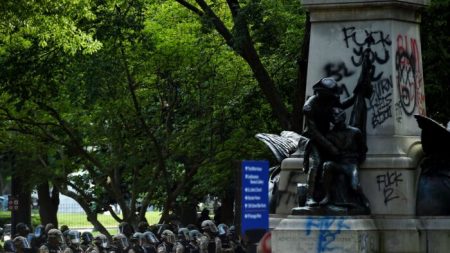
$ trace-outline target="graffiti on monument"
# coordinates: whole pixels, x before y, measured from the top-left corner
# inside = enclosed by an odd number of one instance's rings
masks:
[[[348,85],[346,79],[353,77],[357,69],[361,67],[363,52],[369,52],[369,59],[372,64],[371,75],[371,80],[374,90],[369,102],[368,111],[371,111],[371,119],[372,127],[375,128],[380,125],[393,116],[392,114],[393,88],[392,76],[388,76],[377,68],[387,63],[390,59],[389,47],[392,43],[390,35],[380,30],[371,31],[366,29],[358,29],[352,26],[342,28],[343,36],[346,48],[353,49],[349,55],[349,61],[352,64],[347,64],[344,62],[329,62],[323,68],[326,75],[335,78],[336,81],[346,89]],[[348,95],[348,92],[343,94]]]
[[[392,112],[391,108],[392,102],[392,92],[393,90],[392,77],[382,79],[377,82],[373,83],[373,94],[370,100],[370,105],[369,110],[372,109],[372,120],[371,120],[373,128],[375,128],[380,125],[388,119],[392,117]]]
[[[329,63],[324,66],[324,70],[326,74],[325,76],[334,78],[341,86],[347,88],[347,85],[342,80],[348,77],[351,77],[356,72],[349,70],[349,69],[344,62],[339,62],[337,63]],[[349,95],[347,90],[347,94],[344,95]]]
[[[395,65],[397,77],[397,84],[399,96],[399,106],[403,109],[404,115],[411,116],[417,112],[421,115],[425,115],[425,96],[423,93],[423,81],[419,50],[417,40],[414,38],[410,38],[406,35],[397,35],[397,45],[395,61]]]
[[[333,242],[335,242],[337,237],[343,230],[347,230],[351,228],[350,225],[345,223],[346,219],[345,217],[336,217],[329,216],[325,217],[309,217],[307,221],[305,230],[308,237],[312,234],[312,230],[315,230],[319,232],[317,244],[317,251],[318,253],[337,250],[338,252],[341,248],[337,245],[334,245]]]
[[[383,193],[384,200],[384,204],[387,206],[388,203],[393,200],[399,198],[399,196],[398,193],[397,195],[395,190],[399,185],[399,183],[403,182],[402,175],[403,174],[396,171],[392,171],[394,172],[387,171],[387,172],[376,176],[376,180],[378,185],[378,190]]]

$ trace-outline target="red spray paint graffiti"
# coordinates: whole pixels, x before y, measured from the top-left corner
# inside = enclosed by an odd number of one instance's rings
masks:
[[[397,85],[400,98],[399,103],[406,115],[410,116],[417,113],[421,115],[425,115],[425,96],[423,90],[423,79],[421,61],[417,40],[414,38],[410,38],[406,35],[397,35],[396,67],[397,75]]]

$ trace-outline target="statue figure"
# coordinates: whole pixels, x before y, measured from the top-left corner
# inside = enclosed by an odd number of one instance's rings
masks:
[[[339,108],[333,108],[333,129],[325,136],[329,141],[339,148],[340,154],[332,160],[325,161],[323,165],[323,174],[322,179],[325,196],[318,205],[324,206],[331,204],[336,206],[345,208],[346,213],[355,210],[359,214],[367,214],[370,210],[368,201],[362,192],[359,180],[358,165],[365,160],[365,156],[367,151],[367,147],[364,141],[362,133],[358,128],[348,126],[345,121],[346,117],[345,112]]]
[[[334,79],[330,78],[323,78],[312,87],[315,94],[308,99],[305,104],[303,110],[305,118],[306,128],[302,135],[310,139],[310,148],[308,153],[313,163],[309,164],[309,159],[305,159],[305,168],[308,174],[308,189],[306,201],[306,206],[317,206],[318,202],[315,200],[318,194],[316,188],[316,182],[320,181],[321,169],[324,161],[331,160],[335,157],[338,157],[340,152],[338,147],[332,143],[329,139],[325,137],[330,130],[333,119],[333,108],[340,108],[345,109],[351,106],[354,102],[356,97],[353,95],[341,103],[339,98],[342,91]]]
[[[362,70],[356,86],[351,96],[341,101],[340,97],[342,89],[333,78],[323,78],[313,85],[314,95],[308,98],[303,108],[305,119],[305,130],[301,135],[289,133],[285,136],[281,136],[269,134],[257,134],[256,137],[265,143],[273,151],[279,162],[288,157],[303,157],[304,165],[304,171],[307,175],[307,185],[303,184],[298,190],[299,207],[292,210],[292,214],[320,214],[321,210],[333,208],[337,213],[354,214],[366,214],[370,212],[368,201],[362,193],[358,176],[358,165],[364,161],[367,150],[366,141],[366,130],[367,112],[366,99],[371,97],[373,90],[371,83],[374,68],[370,60],[371,51],[367,49],[362,53],[361,62]],[[275,209],[277,201],[277,187],[279,167],[271,170],[270,176],[272,189],[269,194],[271,201],[271,211]],[[351,114],[349,126],[345,122],[345,110],[354,104]],[[331,191],[330,185],[336,185],[337,191]],[[292,144],[297,141],[297,145]]]
[[[425,154],[425,157],[420,164],[421,172],[419,179],[418,185],[416,207],[416,213],[420,216],[445,216],[450,215],[450,184],[450,127],[446,128],[437,122],[427,117],[419,115],[415,115],[418,125],[422,129],[421,138],[422,147]]]

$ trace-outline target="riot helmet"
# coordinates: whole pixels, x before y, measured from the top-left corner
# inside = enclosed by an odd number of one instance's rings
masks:
[[[114,246],[122,250],[124,250],[128,248],[129,247],[129,243],[127,238],[124,234],[120,234],[120,233],[112,237]]]
[[[47,234],[47,239],[49,243],[56,245],[61,245],[64,243],[64,239],[62,234],[60,230],[53,228],[49,230]]]
[[[188,241],[190,240],[189,231],[187,228],[180,228],[178,231],[178,239],[182,241]]]
[[[148,243],[153,244],[155,245],[159,243],[159,241],[153,232],[148,231],[144,233],[144,238]]]
[[[81,241],[80,239],[80,235],[79,231],[73,230],[68,230],[66,238],[67,238],[67,242],[71,245],[79,245]]]
[[[29,227],[24,223],[20,223],[22,222],[18,223],[17,222],[16,229],[16,233],[20,235],[21,236],[26,237],[30,231]]]
[[[30,245],[25,237],[21,236],[17,236],[17,237],[13,239],[13,243],[15,248],[18,249],[29,249],[31,248]]]
[[[82,244],[86,245],[90,244],[93,240],[93,236],[91,232],[85,231],[87,232],[83,232],[81,235]]]
[[[135,232],[131,238],[131,242],[135,244],[142,245],[144,240],[144,234],[139,232]]]
[[[189,231],[190,242],[191,241],[193,241],[198,242],[202,236],[202,235],[199,231],[194,229],[194,230]]]
[[[176,241],[175,235],[172,231],[168,230],[164,230],[161,235],[161,240],[170,244],[174,244]]]
[[[46,224],[45,228],[44,232],[45,230],[45,234],[49,234],[48,233],[51,229],[55,229],[56,228],[54,224],[50,223],[49,223],[47,224]]]
[[[218,226],[218,230],[219,236],[228,236],[229,234],[229,227],[225,224],[219,224]]]
[[[129,238],[133,235],[134,231],[133,227],[127,222],[121,222],[119,225],[119,233],[123,234],[128,238]]]
[[[201,223],[201,227],[204,232],[209,232],[214,234],[218,233],[218,230],[216,225],[210,220],[206,220]]]
[[[93,241],[96,246],[103,248],[108,248],[109,245],[107,237],[103,234],[100,234],[95,236]]]

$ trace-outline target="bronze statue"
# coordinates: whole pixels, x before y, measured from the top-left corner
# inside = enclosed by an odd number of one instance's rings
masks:
[[[333,118],[333,108],[340,108],[345,109],[351,106],[354,102],[356,97],[353,95],[343,102],[340,101],[341,89],[333,78],[323,78],[313,86],[314,94],[306,102],[303,108],[305,118],[306,128],[302,135],[310,139],[311,141],[308,155],[312,157],[312,163],[308,164],[309,160],[305,159],[306,163],[305,168],[308,174],[308,188],[306,206],[316,206],[318,202],[316,201],[318,193],[317,194],[316,183],[320,180],[321,170],[324,161],[330,160],[334,157],[339,156],[339,147],[335,146],[325,135],[330,131]]]
[[[305,118],[305,129],[301,136],[296,136],[294,140],[298,140],[297,150],[294,154],[295,145],[292,145],[293,140],[280,136],[268,134],[258,134],[257,137],[268,145],[279,161],[288,157],[294,157],[299,154],[304,158],[304,172],[308,174],[306,188],[299,189],[299,207],[292,210],[292,214],[370,214],[369,204],[362,192],[359,184],[358,167],[364,160],[367,151],[366,140],[366,134],[367,108],[365,99],[370,97],[372,93],[371,79],[373,75],[373,66],[369,58],[371,49],[367,49],[362,56],[362,70],[357,84],[351,96],[341,101],[340,96],[343,91],[333,78],[323,78],[313,85],[314,95],[309,98],[304,105],[303,110]],[[276,187],[278,169],[273,169],[271,174],[272,188],[269,198],[273,200]],[[345,122],[345,110],[353,105],[349,126]],[[331,190],[330,185],[336,186]],[[277,202],[272,200],[272,204]]]
[[[435,121],[427,117],[419,115],[415,115],[417,121],[419,126],[422,130],[421,137],[422,146],[425,156],[420,165],[421,171],[418,184],[416,207],[416,213],[420,216],[442,216],[450,215],[450,140],[450,128],[446,128]]]
[[[344,212],[351,213],[366,214],[370,212],[368,201],[362,192],[359,179],[358,165],[364,161],[367,149],[362,133],[358,128],[348,126],[345,121],[346,119],[345,112],[339,108],[334,108],[333,129],[325,136],[329,141],[339,148],[340,152],[339,156],[323,163],[323,175],[322,179],[325,196],[319,203],[320,206],[334,205],[334,209],[345,209]]]

